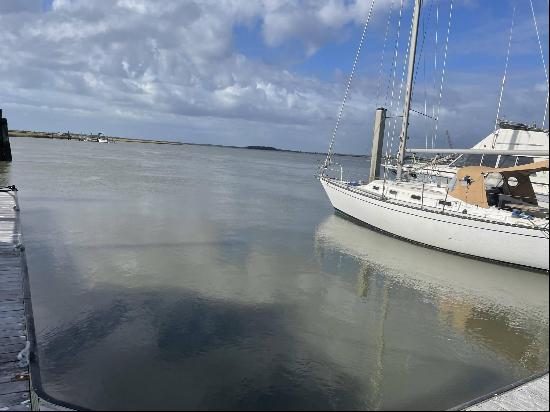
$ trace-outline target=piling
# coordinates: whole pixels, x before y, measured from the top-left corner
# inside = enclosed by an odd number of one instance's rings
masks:
[[[385,126],[386,114],[387,110],[384,108],[377,108],[376,113],[373,134],[373,140],[371,154],[371,164],[369,178],[369,182],[373,181],[380,176],[380,171],[383,147],[384,134],[385,130]]]
[[[0,109],[0,161],[12,161],[12,157],[11,150],[8,133],[8,126],[7,119],[2,116],[2,109]]]

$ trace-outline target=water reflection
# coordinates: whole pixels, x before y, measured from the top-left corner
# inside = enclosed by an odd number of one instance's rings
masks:
[[[370,284],[377,274],[383,274],[386,284],[382,291],[384,297],[382,311],[386,312],[388,289],[403,287],[419,292],[419,298],[432,304],[437,315],[437,321],[461,334],[468,340],[482,345],[494,355],[505,358],[533,373],[548,367],[548,275],[485,263],[424,248],[389,237],[360,226],[337,215],[331,215],[319,226],[315,238],[316,246],[319,251],[333,250],[358,259],[360,268],[357,278],[357,294],[367,298],[370,288]]]
[[[44,385],[51,394],[93,409],[400,409],[447,408],[538,370],[548,363],[548,277],[490,265],[423,249],[376,234],[334,216],[322,190],[312,177],[316,156],[179,146],[174,148],[130,144],[98,145],[20,139],[12,145],[18,159],[12,172],[19,183]],[[364,159],[356,159],[358,171],[364,169]]]
[[[63,370],[63,380],[56,379],[48,384],[60,384],[55,389],[66,399],[72,399],[93,408],[136,409],[150,410],[161,404],[164,409],[221,409],[228,410],[289,409],[362,409],[364,404],[361,381],[321,351],[312,350],[305,342],[295,341],[283,306],[276,304],[253,305],[209,298],[189,291],[165,290],[157,293],[143,290],[125,291],[115,297],[113,289],[98,290],[104,300],[109,295],[114,301],[133,302],[132,308],[119,303],[103,309],[97,307],[70,324],[46,334],[42,343],[43,355],[48,358],[47,371],[55,377],[56,371]],[[63,393],[68,378],[74,380],[69,393]],[[73,360],[84,357],[96,362],[82,364]],[[109,371],[100,370],[108,360]],[[90,386],[90,377],[98,377],[94,381]],[[75,392],[81,394],[76,400],[73,396]],[[112,346],[116,337],[116,349]]]

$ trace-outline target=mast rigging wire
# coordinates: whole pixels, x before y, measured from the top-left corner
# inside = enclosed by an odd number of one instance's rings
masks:
[[[434,59],[433,82],[433,91],[434,97],[436,94],[436,78],[435,74],[437,73],[438,69],[438,63],[437,56],[438,58],[439,40],[438,42],[439,36],[439,7],[440,3],[439,0],[436,0],[436,13],[435,32]],[[435,120],[436,117],[435,100],[432,106],[432,116]],[[434,140],[432,134],[431,144],[433,150],[434,146]],[[435,128],[435,122],[434,125]]]
[[[449,40],[451,27],[452,16],[453,6],[453,0],[450,0],[450,7],[448,23],[444,52],[442,71],[440,86],[438,101],[437,116],[435,116],[435,127],[433,139],[432,143],[432,147],[436,147],[435,146],[437,140],[437,136],[439,120],[443,90],[445,74],[446,64],[448,49]]]
[[[507,73],[511,48],[516,12],[516,4],[514,4],[512,19],[510,30],[505,66],[504,72],[501,84],[500,94],[498,103],[496,116],[494,130],[494,135],[492,145],[494,149],[498,135],[498,131],[497,131],[503,94]]]
[[[385,107],[387,104],[387,100],[389,93],[390,85],[390,81],[392,85],[391,88],[390,109],[390,114],[392,111],[394,101],[395,83],[398,52],[400,39],[402,16],[403,12],[404,0],[401,0],[399,13],[395,45],[394,48],[394,55],[392,63],[392,69],[389,76],[388,81],[388,85],[386,94],[386,98]],[[386,149],[385,152],[385,157],[384,161],[386,166],[388,161],[389,153],[389,147],[387,142],[385,142]],[[384,182],[385,184],[387,173],[387,167],[385,166],[384,175]]]
[[[397,116],[394,116],[393,127],[390,143],[386,143],[385,159],[384,172],[384,188],[387,179],[388,161],[391,157],[391,152],[393,149],[394,142],[394,138],[396,133]],[[404,56],[404,62],[403,71],[399,88],[399,96],[397,100],[398,102],[401,100],[401,96],[403,89],[404,78],[405,74],[405,70],[410,43],[412,35],[412,22],[410,27],[408,41],[406,49]],[[394,100],[395,82],[397,61],[398,43],[396,45],[396,50],[394,70],[393,76],[392,93],[391,107],[393,107]],[[403,1],[401,1],[401,12],[403,8]],[[400,22],[402,17],[400,12]]]
[[[431,16],[433,7],[433,2],[430,2],[430,5],[427,18],[422,17],[422,32],[423,32],[421,48],[417,65],[416,72],[413,78],[413,91],[417,78],[417,74],[419,67],[421,61],[422,61],[423,75],[424,97],[424,115],[428,117],[434,119],[427,115],[427,100],[428,98],[427,93],[426,70],[426,58],[423,54],[426,38],[426,26],[430,27],[428,26],[431,20]],[[424,121],[425,127],[425,144],[426,150],[428,147],[428,123]]]
[[[335,126],[333,130],[332,136],[327,155],[324,164],[323,168],[326,169],[330,163],[332,155],[332,151],[335,139],[337,132],[343,113],[351,85],[355,72],[361,50],[365,39],[366,31],[370,21],[375,2],[375,0],[372,0],[368,15],[363,30],[361,38],[355,57],[350,75],[347,84],[344,96],[339,112]]]
[[[546,103],[543,120],[542,127],[544,128],[546,121],[546,117],[548,109],[548,104],[549,90],[548,92],[549,84],[548,73],[542,47],[540,37],[537,23],[533,6],[532,0],[530,0],[530,5],[532,13],[534,23],[537,36],[538,43],[542,61],[545,74],[546,81],[547,87],[547,96]]]
[[[405,1],[401,0],[400,9],[398,19],[396,38],[394,50],[394,55],[391,68],[390,75],[388,78],[388,81],[384,106],[387,106],[388,102],[387,103],[390,92],[390,82],[391,84],[391,96],[390,105],[393,105],[393,100],[395,84],[396,68],[398,53],[402,16],[404,2]]]
[[[416,60],[416,65],[414,74],[413,79],[413,90],[416,83],[418,73],[420,64],[422,60],[425,43],[426,37],[426,31],[425,26],[430,23],[432,10],[434,4],[430,2],[430,7],[428,10],[428,14],[426,18],[422,17],[422,39],[421,44],[420,51]],[[424,66],[425,64],[425,58],[424,61]]]
[[[389,29],[392,14],[394,2],[394,0],[392,0],[390,6],[387,22],[385,32],[384,42],[381,60],[380,65],[378,80],[376,96],[376,101],[378,104],[379,100],[380,88],[382,81],[382,77],[383,65],[385,57],[386,48]]]
[[[405,50],[403,63],[402,74],[399,89],[399,94],[397,99],[397,103],[401,101],[402,96],[405,86],[405,78],[408,60],[409,50],[411,45],[412,33],[412,28],[413,24],[411,20],[411,25],[408,38],[407,45]],[[393,142],[396,135],[397,127],[397,116],[394,121],[390,147],[393,151]],[[414,10],[412,19],[414,19]]]

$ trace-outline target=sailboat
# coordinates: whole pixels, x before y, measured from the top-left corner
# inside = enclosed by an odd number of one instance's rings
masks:
[[[407,83],[403,111],[403,119],[395,180],[379,179],[380,163],[386,108],[377,108],[374,132],[370,179],[369,183],[347,181],[329,176],[328,171],[331,161],[331,149],[318,177],[333,207],[340,213],[381,232],[422,245],[453,253],[495,262],[548,271],[549,267],[549,228],[548,209],[539,205],[529,175],[549,171],[548,160],[508,167],[468,166],[457,169],[454,177],[448,185],[407,180],[403,172],[407,138],[418,32],[418,25],[422,1],[415,0],[408,64]],[[541,151],[491,150],[490,155],[541,156]],[[462,154],[485,154],[484,149],[462,150]]]

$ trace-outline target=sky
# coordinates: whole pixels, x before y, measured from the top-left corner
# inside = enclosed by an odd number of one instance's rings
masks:
[[[11,129],[97,133],[116,136],[242,146],[261,145],[297,150],[325,152],[329,146],[355,56],[372,0],[0,0],[0,105]],[[499,118],[542,126],[548,90],[548,0],[532,0],[543,56],[540,50],[529,0],[425,0],[421,14],[409,147],[448,147],[447,133],[455,147],[470,147],[494,130],[512,23],[514,23]],[[386,145],[397,147],[403,103],[403,80],[414,1],[410,0],[376,0],[333,149],[341,153],[369,153],[376,107],[387,107]]]

